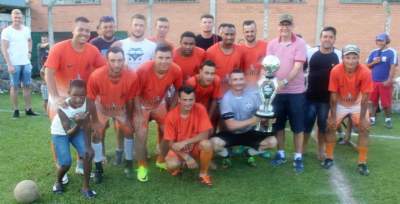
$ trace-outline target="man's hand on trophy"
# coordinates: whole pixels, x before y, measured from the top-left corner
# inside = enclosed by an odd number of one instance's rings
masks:
[[[278,85],[277,90],[279,90],[286,86],[287,86],[288,82],[288,80],[286,79],[282,79],[284,80],[279,80],[277,81]]]

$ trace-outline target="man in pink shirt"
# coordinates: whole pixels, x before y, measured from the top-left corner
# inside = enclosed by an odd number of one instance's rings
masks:
[[[304,40],[296,36],[293,32],[293,17],[289,14],[282,14],[279,19],[279,36],[268,43],[267,52],[268,54],[277,56],[280,60],[280,67],[276,74],[278,81],[278,92],[273,102],[274,110],[276,117],[276,122],[273,126],[277,132],[278,147],[278,151],[275,157],[272,161],[272,165],[279,166],[287,162],[284,149],[285,136],[284,132],[286,121],[288,118],[294,137],[294,144],[295,148],[294,161],[293,163],[296,173],[300,173],[304,171],[304,168],[302,156],[303,131],[304,127],[303,122],[304,113],[303,108],[305,99],[304,94],[305,89],[304,80],[303,65],[306,60],[306,44]]]

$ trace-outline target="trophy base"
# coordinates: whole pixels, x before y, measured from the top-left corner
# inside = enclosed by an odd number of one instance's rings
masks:
[[[258,117],[263,118],[275,118],[275,113],[271,112],[265,112],[257,111],[255,115]]]

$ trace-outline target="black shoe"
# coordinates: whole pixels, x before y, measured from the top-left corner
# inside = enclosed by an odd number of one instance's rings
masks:
[[[32,111],[31,107],[30,109],[26,109],[25,112],[27,116],[38,116],[40,115]]]
[[[96,162],[95,165],[94,180],[95,183],[98,184],[102,182],[103,178],[103,171],[102,162]]]
[[[56,182],[53,186],[52,189],[53,193],[58,194],[62,194],[63,192],[63,187],[61,183]]]
[[[87,199],[91,199],[96,197],[95,196],[98,194],[93,190],[86,190],[88,191],[81,190],[81,194]]]
[[[18,109],[16,110],[15,111],[14,109],[13,118],[19,118],[20,114]]]
[[[321,165],[322,167],[326,169],[330,169],[333,165],[334,163],[332,159],[326,158],[328,159],[325,159]]]
[[[369,174],[369,172],[367,164],[363,163],[362,164],[358,164],[358,171],[361,175],[366,176],[370,175]]]

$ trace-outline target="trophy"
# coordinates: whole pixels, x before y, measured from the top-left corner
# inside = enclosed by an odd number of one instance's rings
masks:
[[[259,88],[258,92],[260,96],[262,103],[256,113],[256,116],[261,118],[270,119],[275,118],[275,115],[272,103],[274,98],[275,98],[276,92],[278,86],[278,82],[274,75],[279,68],[280,62],[279,58],[273,55],[268,55],[263,59],[262,64],[264,71],[264,77],[259,80],[258,83]],[[269,119],[266,125],[262,122],[257,124],[256,129],[257,131],[266,132],[272,132],[272,125]]]

